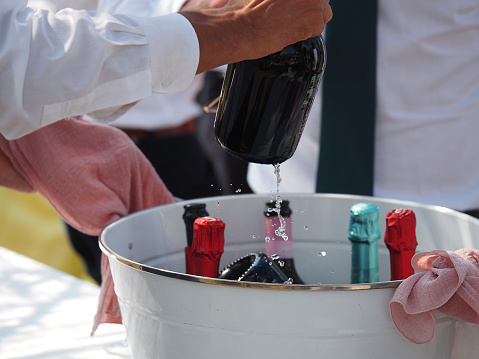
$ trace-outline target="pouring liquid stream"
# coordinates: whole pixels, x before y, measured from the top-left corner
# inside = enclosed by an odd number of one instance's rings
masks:
[[[283,217],[280,213],[282,200],[279,191],[279,187],[282,180],[280,176],[280,164],[274,164],[274,171],[276,178],[276,195],[275,208],[268,209],[268,211],[277,213],[280,224],[279,228],[276,229],[275,232],[276,235],[283,238],[284,241],[288,240],[288,236],[286,234],[286,223]]]
[[[288,241],[288,237],[286,233],[286,222],[284,218],[281,214],[281,209],[282,199],[279,193],[279,187],[282,180],[280,174],[280,164],[274,164],[274,171],[276,178],[276,191],[275,208],[268,208],[268,212],[276,212],[279,220],[280,225],[275,231],[276,236],[281,237],[284,241]],[[282,267],[284,266],[284,262],[280,258],[279,254],[274,254],[270,256],[272,260],[278,260],[278,264]],[[293,284],[293,279],[289,277],[285,284]],[[270,240],[269,238],[265,238],[266,241]]]

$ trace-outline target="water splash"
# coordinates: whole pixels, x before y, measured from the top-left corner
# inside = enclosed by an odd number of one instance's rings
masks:
[[[286,228],[286,223],[283,217],[280,213],[281,211],[281,207],[282,199],[280,195],[279,194],[279,188],[280,184],[282,181],[280,174],[280,164],[278,164],[280,163],[274,164],[274,171],[276,178],[276,197],[275,208],[269,210],[276,212],[277,213],[280,224],[279,228],[276,229],[275,232],[276,235],[283,238],[284,241],[288,240],[288,237],[285,232]]]

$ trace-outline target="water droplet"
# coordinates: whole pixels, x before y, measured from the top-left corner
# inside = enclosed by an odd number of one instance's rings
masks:
[[[325,257],[327,253],[324,251],[320,252],[318,254],[319,257]]]
[[[272,239],[268,236],[265,237],[265,242],[268,242]]]
[[[285,284],[293,284],[293,278],[288,278],[288,280],[283,283]]]
[[[307,225],[305,225],[304,228],[306,231],[309,229]]]
[[[220,201],[218,201],[217,204],[217,206],[220,206]]]
[[[285,263],[284,265],[284,261],[280,260],[279,262],[278,260],[278,263],[280,267],[284,267]]]
[[[239,187],[235,192],[236,193],[240,193],[242,191]]]
[[[271,259],[274,260],[278,259],[281,257],[277,254],[273,254],[272,256],[271,254]]]

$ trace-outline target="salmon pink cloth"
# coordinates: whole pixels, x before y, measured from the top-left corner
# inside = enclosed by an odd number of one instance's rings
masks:
[[[479,324],[479,251],[470,249],[461,249],[456,251],[436,250],[418,253],[412,258],[412,265],[417,273],[404,280],[397,289],[390,303],[391,316],[398,330],[410,341],[419,344],[426,343],[433,339],[435,328],[435,311],[437,310],[451,317],[467,322]]]
[[[167,203],[173,202],[173,198],[150,163],[127,136],[121,131],[112,127],[93,124],[81,117],[73,117],[52,124],[19,139],[8,141],[0,135],[0,149],[10,160],[16,171],[28,181],[32,187],[50,202],[63,219],[78,230],[91,235],[98,235],[105,226],[133,212]],[[102,261],[102,283],[97,313],[94,322],[92,334],[100,323],[121,323],[121,317],[107,258],[103,254]]]

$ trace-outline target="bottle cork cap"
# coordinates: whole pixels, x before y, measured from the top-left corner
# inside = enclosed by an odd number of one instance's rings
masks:
[[[409,209],[395,209],[386,214],[386,231],[384,240],[389,249],[397,251],[406,250],[412,250],[417,247],[416,232],[415,234],[416,224],[416,217],[414,212]]]
[[[379,217],[379,211],[377,206],[369,203],[359,203],[352,206],[350,211],[349,240],[356,242],[367,242],[371,243],[377,241],[381,236]]]
[[[197,218],[194,222],[194,225],[192,251],[198,253],[223,253],[224,241],[224,235],[225,223],[218,218],[206,216]]]

